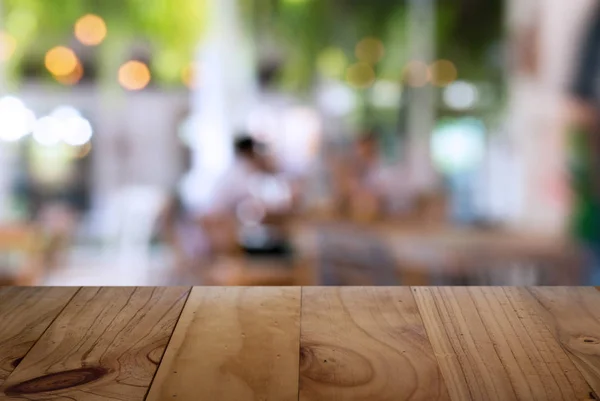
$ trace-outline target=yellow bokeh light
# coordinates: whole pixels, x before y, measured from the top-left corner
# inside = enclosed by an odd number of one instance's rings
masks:
[[[92,14],[87,14],[79,19],[76,23],[74,29],[75,37],[83,44],[89,46],[95,46],[100,44],[105,38],[107,34],[107,29],[105,21],[99,16]]]
[[[59,46],[47,51],[45,58],[45,67],[55,76],[65,76],[71,74],[77,67],[79,61],[73,50],[63,46]]]
[[[379,39],[372,37],[367,37],[362,40],[356,45],[355,52],[356,57],[361,61],[367,63],[374,64],[378,62],[383,58],[385,51],[384,45]]]
[[[413,87],[422,87],[426,85],[430,79],[429,69],[427,64],[421,61],[413,60],[408,63],[405,67],[403,74],[403,79],[406,84]]]
[[[438,60],[432,64],[429,68],[429,72],[431,79],[432,84],[439,87],[443,87],[448,85],[457,79],[458,74],[455,64],[448,60]]]
[[[181,74],[181,79],[184,84],[191,89],[200,87],[199,80],[199,71],[198,67],[196,63],[190,63],[182,69]]]
[[[0,61],[5,61],[9,59],[13,54],[16,48],[17,43],[15,38],[11,35],[5,32],[0,32]]]
[[[65,85],[76,85],[81,79],[83,77],[84,71],[82,64],[78,62],[75,69],[70,73],[66,75],[62,76],[53,76],[57,81]]]
[[[128,90],[140,90],[146,87],[149,83],[151,79],[150,71],[146,64],[139,61],[128,61],[120,67],[118,74],[118,79],[121,86]]]
[[[317,61],[317,68],[324,76],[332,78],[337,78],[342,77],[348,64],[348,60],[343,50],[338,48],[328,48],[319,54]]]
[[[359,88],[367,88],[371,86],[375,80],[375,74],[371,66],[366,63],[360,62],[351,66],[347,69],[346,76],[348,82],[353,86]]]

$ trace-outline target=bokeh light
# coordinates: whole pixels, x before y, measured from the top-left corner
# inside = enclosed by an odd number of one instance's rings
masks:
[[[33,131],[33,139],[41,145],[46,146],[51,146],[55,145],[59,143],[61,139],[62,129],[62,125],[59,119],[55,117],[51,116],[46,116],[39,119],[35,124]]]
[[[0,140],[11,142],[16,141],[30,133],[32,131],[35,120],[35,116],[33,112],[26,107],[20,99],[12,96],[7,96],[0,99]]]
[[[449,107],[456,110],[467,110],[473,108],[479,99],[479,93],[476,86],[468,82],[460,81],[456,81],[445,88],[443,95],[444,103]]]
[[[62,126],[61,131],[61,139],[67,144],[71,146],[81,146],[87,143],[91,138],[93,133],[91,125],[88,120],[82,117],[80,112],[72,106],[60,106],[53,110],[50,116],[58,119]]]
[[[197,64],[192,62],[187,65],[182,69],[181,74],[181,79],[185,86],[191,89],[200,87],[199,78],[199,70]]]
[[[33,137],[35,141],[44,146],[51,146],[56,145],[61,141],[73,147],[79,147],[84,145],[89,142],[92,136],[93,132],[91,125],[88,120],[84,118],[78,110],[71,106],[60,106],[55,109],[47,116],[40,118],[35,124],[33,131]]]
[[[483,159],[485,154],[485,125],[479,120],[471,118],[462,118],[442,121],[434,130],[430,143],[432,160],[434,164],[441,172],[451,174],[470,170],[478,166]]]
[[[351,66],[347,69],[346,76],[348,82],[353,86],[357,88],[367,88],[372,85],[375,79],[375,74],[373,68],[367,63],[360,62]]]
[[[120,67],[118,75],[118,80],[122,87],[128,90],[140,90],[146,87],[149,83],[151,79],[150,71],[146,64],[139,61],[129,61]]]
[[[66,75],[62,76],[53,76],[57,81],[65,85],[76,85],[80,81],[83,76],[84,72],[84,68],[80,62],[78,62],[75,69],[70,73]]]
[[[319,104],[326,113],[329,114],[340,117],[348,114],[355,110],[358,105],[358,101],[356,93],[349,86],[336,82],[332,82],[322,88],[318,96],[318,100]]]
[[[61,121],[64,128],[61,137],[66,144],[73,146],[80,146],[90,141],[93,131],[90,123],[84,117],[72,117]]]
[[[367,63],[374,64],[378,62],[383,58],[385,51],[383,43],[379,39],[372,37],[367,37],[362,40],[356,45],[355,52],[356,57],[361,61]]]
[[[317,66],[318,70],[323,76],[331,78],[338,78],[342,77],[348,64],[348,60],[343,50],[339,48],[331,47],[326,49],[320,53],[317,59]]]
[[[400,85],[395,82],[383,80],[378,80],[373,86],[370,95],[370,100],[373,105],[379,108],[388,109],[399,107],[402,93]]]
[[[448,85],[457,79],[458,74],[456,66],[451,61],[447,60],[436,60],[429,68],[429,72],[432,84],[439,87],[443,87]]]
[[[46,53],[45,60],[45,67],[55,76],[65,76],[71,74],[77,67],[79,61],[73,50],[63,46],[60,46],[53,48]]]
[[[16,39],[11,35],[5,32],[0,32],[0,62],[7,61],[13,55],[17,45]]]
[[[426,85],[430,79],[429,70],[427,64],[421,61],[413,60],[408,63],[405,67],[403,73],[403,81],[408,85],[412,87],[422,87]]]
[[[107,34],[107,29],[105,21],[99,16],[92,14],[87,14],[79,19],[75,24],[74,33],[76,38],[83,44],[89,46],[95,46],[100,44],[105,38]]]
[[[65,105],[61,106],[59,106],[53,110],[50,114],[51,116],[59,119],[60,120],[65,120],[70,118],[79,117],[81,116],[81,113],[75,108],[71,106]]]

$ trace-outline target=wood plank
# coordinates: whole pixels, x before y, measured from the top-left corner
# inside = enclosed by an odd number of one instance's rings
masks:
[[[408,287],[345,287],[341,288],[303,288],[302,304],[300,383],[300,400],[306,401],[327,400],[428,400],[449,400],[447,391],[412,294]]]
[[[0,289],[0,387],[55,318],[79,289],[75,287],[38,288],[34,287],[5,287]]]
[[[529,290],[537,302],[538,311],[544,322],[566,351],[568,355],[593,389],[596,395],[600,395],[600,293],[591,287],[534,287]]]
[[[114,400],[132,401],[143,400],[185,301],[189,288],[176,287],[148,288],[97,288],[87,287],[81,289],[45,332],[0,389],[0,400],[3,394],[14,399]]]
[[[539,317],[531,311],[531,298],[525,289],[516,287],[472,287],[468,288],[452,287],[414,288],[415,297],[452,398],[457,400],[569,400],[589,398],[591,389]]]
[[[296,400],[298,387],[300,303],[301,290],[297,287],[273,287],[269,288],[253,287],[196,287],[192,291],[151,388],[147,400],[152,401],[171,399],[200,401],[243,400]]]

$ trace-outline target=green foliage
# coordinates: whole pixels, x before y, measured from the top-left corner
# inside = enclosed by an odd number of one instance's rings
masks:
[[[142,39],[152,45],[154,74],[161,82],[179,82],[181,70],[189,61],[207,23],[209,0],[4,0],[4,29],[17,39],[17,49],[7,67],[9,73],[18,76],[24,57],[33,57],[43,64],[43,54],[52,46],[71,43],[73,39],[73,25],[78,18],[87,13],[94,13],[104,17],[108,27],[108,36],[100,53],[104,55],[127,46],[122,43]],[[294,90],[308,90],[315,79],[319,57],[327,50],[337,49],[343,52],[348,63],[356,62],[354,49],[358,41],[367,36],[379,37],[385,45],[385,56],[377,66],[377,76],[397,81],[408,58],[407,41],[406,1],[378,0],[238,0],[244,15],[259,42],[263,37],[275,38],[278,46],[284,50],[285,63],[282,75],[282,86]],[[461,78],[468,79],[490,78],[490,70],[494,68],[489,57],[490,44],[500,42],[502,35],[502,0],[437,0],[437,42],[438,56],[452,60],[458,67]]]
[[[256,31],[260,31],[260,37],[268,36],[277,38],[281,47],[285,49],[287,57],[282,82],[286,88],[307,89],[314,79],[320,54],[331,49],[341,49],[346,55],[350,63],[355,62],[354,50],[356,43],[366,36],[373,36],[382,39],[386,50],[384,59],[376,66],[379,77],[395,80],[400,79],[403,67],[408,60],[407,11],[408,1],[370,0],[241,0],[250,19],[254,21]],[[500,79],[500,66],[494,66],[490,56],[490,49],[493,44],[500,44],[503,32],[503,0],[437,0],[436,39],[437,57],[451,59],[458,67],[462,79]]]
[[[131,41],[141,38],[151,43],[154,52],[153,69],[160,80],[168,82],[179,80],[180,71],[188,64],[205,26],[207,0],[4,0],[4,29],[17,39],[17,50],[9,65],[9,73],[18,74],[23,57],[33,55],[42,63],[45,51],[56,45],[70,43],[73,39],[73,27],[78,18],[88,13],[97,14],[105,20],[108,28],[108,38],[101,46],[110,46],[120,41]]]
[[[503,36],[504,19],[503,14],[504,0],[488,0],[484,1],[472,0],[462,0],[458,2],[454,0],[440,0],[438,5],[437,20],[437,49],[438,57],[452,60],[457,66],[461,79],[496,81],[501,78],[501,65],[497,64],[491,55],[494,48],[500,46]]]

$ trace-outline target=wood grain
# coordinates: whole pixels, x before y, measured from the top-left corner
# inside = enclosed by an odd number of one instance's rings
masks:
[[[413,289],[426,328],[451,395],[454,400],[580,400],[589,398],[591,389],[537,314],[532,312],[532,299],[525,289],[516,287],[494,287],[480,288],[441,287],[437,288],[417,288]]]
[[[537,311],[554,336],[567,352],[568,355],[593,389],[596,395],[600,395],[600,293],[591,287],[534,287],[529,290],[536,301]]]
[[[0,387],[9,375],[33,346],[38,339],[73,296],[79,288],[60,287],[50,288],[12,287],[0,288]]]
[[[96,288],[86,287],[79,291],[41,337],[0,389],[0,400],[3,395],[22,400],[117,400],[130,401],[143,400],[185,301],[189,288],[174,287],[168,288]]]
[[[340,288],[304,288],[302,306],[300,385],[300,400],[306,401],[327,400],[429,400],[449,400],[448,394],[414,300],[409,288],[359,287]]]
[[[232,400],[297,400],[298,385],[300,304],[300,288],[294,287],[283,288],[239,287],[196,287],[192,291],[172,338],[162,363],[148,395],[148,401],[176,400],[211,401]]]

